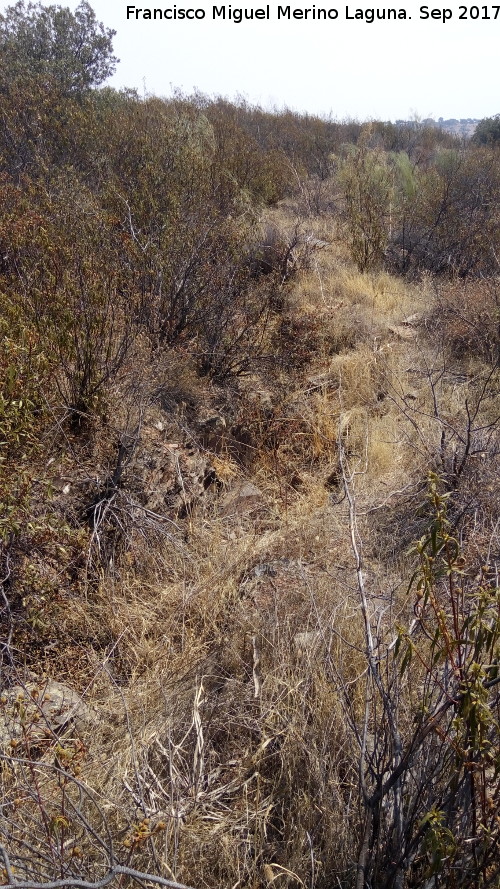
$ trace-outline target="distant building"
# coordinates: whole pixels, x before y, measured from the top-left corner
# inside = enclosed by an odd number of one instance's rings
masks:
[[[414,127],[418,126],[435,127],[443,130],[459,138],[472,138],[479,120],[470,118],[457,120],[456,118],[446,119],[439,117],[437,121],[432,118],[427,118],[422,121],[406,120],[396,120],[396,125],[403,127]]]

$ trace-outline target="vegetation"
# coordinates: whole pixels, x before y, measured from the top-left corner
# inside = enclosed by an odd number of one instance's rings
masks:
[[[112,54],[112,38],[116,32],[105,28],[96,21],[95,13],[86,0],[82,0],[74,12],[59,6],[44,6],[39,3],[27,3],[19,0],[14,6],[8,7],[4,15],[0,16],[0,49],[10,76],[39,76],[54,82],[61,91],[76,94],[90,87],[99,85],[114,72],[117,60]]]
[[[481,120],[477,126],[474,135],[474,139],[478,144],[489,145],[497,143],[500,139],[500,115],[495,115],[495,116]]]
[[[20,2],[0,16],[0,604],[1,634],[0,759],[0,883],[10,889],[151,885],[263,889],[272,885],[318,889],[420,889],[499,886],[500,799],[499,716],[499,319],[500,155],[492,137],[461,143],[434,127],[330,121],[194,95],[165,100],[101,86],[114,67],[112,36],[83,1],[75,11]]]

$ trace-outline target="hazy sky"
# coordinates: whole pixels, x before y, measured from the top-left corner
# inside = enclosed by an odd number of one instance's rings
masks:
[[[270,20],[236,22],[213,18],[213,6],[198,0],[141,0],[152,8],[202,9],[206,16],[200,21],[149,21],[127,17],[127,0],[89,0],[100,20],[117,31],[114,48],[121,61],[111,85],[135,87],[159,95],[169,95],[175,87],[189,93],[195,89],[210,95],[218,94],[233,98],[239,93],[252,102],[339,117],[392,119],[407,118],[415,114],[424,117],[482,118],[500,112],[499,80],[500,6],[460,6],[457,2],[425,7],[440,16],[443,9],[451,10],[451,19],[443,22],[441,17],[422,20],[419,0],[397,8],[406,10],[407,20],[373,21],[347,19],[346,9],[353,17],[357,9],[368,10],[376,7],[359,3],[329,5],[318,0],[315,7],[295,4],[291,9],[337,9],[338,17],[327,21],[278,19],[278,3],[270,3]],[[247,10],[266,8],[265,3],[243,6]],[[75,0],[60,0],[60,5],[76,6]],[[225,9],[241,9],[237,1]],[[10,5],[0,0],[0,10]]]

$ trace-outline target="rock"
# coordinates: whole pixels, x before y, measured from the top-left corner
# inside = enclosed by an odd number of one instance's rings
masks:
[[[136,454],[130,468],[133,481],[132,493],[147,509],[161,517],[183,518],[192,510],[210,487],[218,481],[214,468],[205,455],[196,450],[192,451],[185,445],[177,441],[158,442],[148,441],[141,445]]]
[[[408,325],[393,325],[388,327],[389,331],[395,335],[398,339],[405,340],[410,340],[416,338],[417,333],[412,326],[407,324]]]
[[[224,417],[218,414],[209,414],[198,420],[197,431],[198,437],[203,447],[216,452],[220,451],[226,436],[226,422]]]
[[[264,499],[261,490],[250,482],[245,482],[229,492],[224,498],[222,504],[222,511],[225,516],[232,515],[247,515],[255,511],[264,505]]]
[[[201,421],[199,425],[201,429],[212,429],[217,427],[226,428],[226,422],[223,416],[217,414],[215,415],[211,415]]]
[[[326,248],[330,246],[328,242],[324,240],[316,238],[311,234],[305,236],[304,243],[313,248],[318,249],[322,249]]]
[[[417,324],[419,320],[419,316],[417,314],[413,314],[402,320],[401,324],[404,325],[412,326]]]
[[[30,743],[37,743],[52,738],[70,728],[76,734],[82,734],[95,723],[96,717],[92,710],[85,704],[78,693],[64,684],[56,680],[50,679],[44,682],[27,682],[24,686],[16,685],[4,690],[0,698],[0,746],[4,746],[13,741],[19,742],[24,737],[29,737]]]
[[[259,581],[268,578],[275,578],[281,572],[289,568],[292,563],[288,558],[280,558],[270,561],[257,563],[244,574],[241,580],[240,591],[243,592],[248,585],[252,585],[253,581]]]
[[[259,563],[253,567],[249,575],[250,577],[259,578],[265,576],[275,577],[277,574],[277,570],[272,563]]]

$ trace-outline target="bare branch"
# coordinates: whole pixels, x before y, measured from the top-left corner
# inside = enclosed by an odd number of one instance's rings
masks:
[[[188,886],[156,875],[149,874],[121,865],[117,865],[110,869],[106,875],[96,882],[92,882],[76,878],[67,878],[44,883],[32,881],[14,881],[11,869],[7,867],[8,859],[4,848],[0,845],[0,851],[3,856],[9,880],[8,884],[3,884],[2,889],[70,889],[101,889],[111,883],[118,875],[127,876],[138,881],[151,882],[157,885],[167,887],[171,889],[191,889]]]

